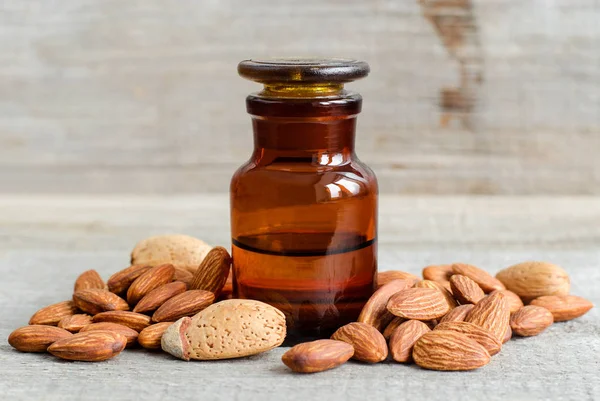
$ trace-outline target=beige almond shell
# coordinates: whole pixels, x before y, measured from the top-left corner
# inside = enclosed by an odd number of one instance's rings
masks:
[[[197,314],[192,318],[182,318],[166,330],[162,338],[162,346],[163,350],[181,359],[211,360],[237,358],[256,354],[267,351],[282,344],[286,334],[286,323],[284,314],[277,309],[260,301],[240,299],[233,299],[219,302],[208,307]]]
[[[186,235],[176,234],[174,235],[163,235],[150,237],[138,242],[132,251],[131,256],[131,263],[157,266],[164,264],[171,264],[176,267],[185,269],[192,273],[196,270],[212,247],[202,240]]]
[[[568,295],[570,288],[570,279],[568,274],[559,266],[546,262],[524,262],[507,268],[497,273],[496,278],[504,284],[506,288],[519,296],[525,304],[536,298],[543,296],[557,295],[559,296]]]

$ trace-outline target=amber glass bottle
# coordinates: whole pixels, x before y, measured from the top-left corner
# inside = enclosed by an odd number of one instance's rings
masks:
[[[362,307],[374,290],[377,268],[376,250],[378,189],[375,174],[355,155],[354,146],[356,118],[361,109],[362,98],[359,94],[345,91],[342,84],[368,75],[369,67],[365,62],[346,60],[283,60],[247,60],[239,64],[238,71],[241,76],[264,84],[264,90],[246,97],[247,112],[251,115],[254,133],[254,151],[249,161],[238,169],[231,181],[231,211],[234,290],[238,297],[261,300],[278,308],[286,314],[288,325],[288,339],[292,342],[302,339],[326,337],[343,324],[356,320]]]

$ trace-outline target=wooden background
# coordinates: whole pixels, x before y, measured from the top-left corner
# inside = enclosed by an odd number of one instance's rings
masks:
[[[302,1],[194,0],[0,0],[0,193],[152,193],[161,194],[227,191],[230,176],[251,152],[250,119],[245,112],[244,97],[259,87],[236,76],[236,62],[249,57],[314,55],[351,57],[369,61],[372,75],[350,86],[364,95],[365,102],[358,126],[357,149],[359,156],[373,167],[379,178],[382,193],[423,194],[600,194],[600,5],[596,0],[543,1],[499,0],[306,0]]]

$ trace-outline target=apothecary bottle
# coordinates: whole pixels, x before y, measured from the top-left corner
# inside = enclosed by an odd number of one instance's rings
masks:
[[[254,138],[254,149],[249,160],[236,171],[231,182],[231,219],[234,289],[236,296],[264,301],[282,310],[286,314],[289,340],[327,337],[339,326],[355,320],[364,304],[374,290],[377,270],[377,205],[378,193],[376,177],[369,167],[359,160],[355,152],[355,132],[357,115],[361,110],[361,95],[344,90],[344,84],[366,76],[370,70],[365,62],[339,59],[324,60],[308,59],[274,59],[270,60],[246,60],[239,64],[238,71],[241,76],[265,85],[262,91],[249,95],[246,100],[247,111],[251,115]]]

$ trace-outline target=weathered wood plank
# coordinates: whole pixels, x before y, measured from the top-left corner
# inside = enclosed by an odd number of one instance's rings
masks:
[[[200,2],[183,0],[169,6],[157,0],[114,1],[72,0],[58,2],[6,0],[0,4],[0,192],[56,193],[65,192],[113,193],[225,192],[230,174],[249,156],[251,145],[250,123],[242,102],[246,94],[259,88],[237,77],[235,64],[243,58],[276,55],[350,56],[370,61],[372,76],[351,86],[365,97],[365,108],[359,119],[358,154],[378,172],[383,193],[600,194],[600,123],[598,81],[600,74],[600,5],[591,1],[557,2],[413,0],[409,2],[317,1],[241,1]]]

